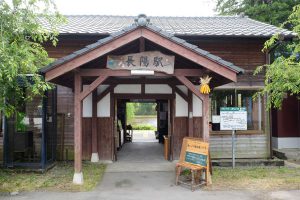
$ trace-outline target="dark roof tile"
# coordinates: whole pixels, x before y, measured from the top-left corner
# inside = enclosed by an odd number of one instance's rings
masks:
[[[155,29],[161,29],[171,34],[177,35],[222,36],[232,36],[255,37],[269,37],[277,33],[281,33],[287,37],[292,37],[296,35],[293,32],[251,19],[247,17],[235,16],[226,16],[204,17],[153,17],[149,16],[151,26],[156,27]],[[127,31],[127,29],[135,28],[137,26],[134,22],[135,16],[114,16],[92,15],[70,15],[65,17],[68,19],[68,23],[59,27],[58,31],[63,34],[76,34],[80,33],[97,34],[111,34],[122,30]],[[44,20],[40,20],[42,25],[47,28],[49,27]]]

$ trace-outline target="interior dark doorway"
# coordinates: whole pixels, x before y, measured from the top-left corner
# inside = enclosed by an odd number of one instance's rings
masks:
[[[170,127],[169,112],[169,101],[165,100],[125,99],[118,99],[116,103],[116,115],[115,120],[117,120],[116,125],[115,140],[116,154],[117,160],[137,161],[154,160],[164,160],[164,150],[163,146],[164,140],[164,136],[168,136]]]

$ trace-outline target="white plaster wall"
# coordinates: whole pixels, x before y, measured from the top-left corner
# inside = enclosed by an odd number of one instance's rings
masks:
[[[188,88],[186,86],[182,85],[175,86],[178,88],[185,94],[188,95]]]
[[[176,106],[175,107],[175,116],[178,117],[187,117],[188,115],[188,104],[181,96],[176,93],[176,97],[175,102]]]
[[[300,137],[272,137],[272,140],[273,148],[281,149],[288,148],[300,148]]]
[[[100,117],[110,117],[110,94],[108,94],[98,102],[97,107],[97,116]],[[83,117],[92,117],[92,94],[91,92],[83,101]],[[100,85],[97,89],[97,93],[99,94],[103,92],[108,86],[109,85]],[[88,85],[84,85],[83,88],[86,88],[87,86]]]
[[[110,93],[107,94],[107,95],[100,100],[97,104],[97,116],[100,117],[110,117]]]
[[[197,96],[193,94],[193,117],[202,117],[202,100],[197,97]]]
[[[92,117],[92,93],[88,95],[83,101],[83,117]],[[83,85],[83,89],[84,89],[89,86],[87,85]]]
[[[114,93],[132,93],[136,94],[141,93],[141,85],[139,84],[120,84],[116,86],[114,90]]]
[[[172,89],[169,85],[165,84],[145,84],[145,93],[148,94],[156,94],[154,93],[159,94],[172,94]]]
[[[97,94],[99,94],[103,92],[103,91],[109,87],[109,85],[101,85],[99,86],[98,86],[97,90]]]

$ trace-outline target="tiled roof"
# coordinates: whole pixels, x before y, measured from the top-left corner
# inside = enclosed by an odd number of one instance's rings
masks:
[[[151,24],[171,34],[178,35],[190,35],[213,36],[228,36],[251,37],[269,37],[277,33],[280,33],[287,37],[292,37],[296,35],[292,32],[284,29],[281,29],[275,26],[253,20],[247,17],[235,16],[217,16],[213,17],[149,17]],[[135,18],[134,16],[114,16],[92,15],[70,15],[66,17],[69,22],[58,29],[61,34],[110,34],[119,31],[132,24]],[[42,24],[46,27],[48,25]]]
[[[203,50],[199,48],[195,45],[189,43],[184,40],[174,36],[174,35],[167,32],[151,24],[146,24],[148,25],[142,26],[172,41],[173,42],[178,44],[188,49],[193,51],[201,56],[208,58],[208,59],[220,64],[221,65],[234,71],[237,73],[242,73],[244,70],[236,66],[232,63],[226,61],[219,57],[212,54],[207,51]],[[105,44],[110,42],[115,39],[120,37],[131,31],[138,28],[140,26],[137,24],[133,24],[131,25],[126,27],[117,32],[112,33],[111,35],[105,38],[99,40],[95,43],[91,44],[80,50],[76,51],[69,55],[59,59],[47,66],[41,69],[41,73],[45,73],[53,68],[69,61],[77,57],[93,50]]]

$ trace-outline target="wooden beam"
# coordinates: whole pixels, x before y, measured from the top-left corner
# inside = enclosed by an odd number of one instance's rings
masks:
[[[145,90],[145,79],[147,78],[143,77],[141,79],[142,82],[141,87],[141,94],[145,94],[146,93]]]
[[[185,94],[177,87],[175,86],[177,85],[173,85],[169,84],[169,86],[173,88],[173,91],[177,93],[179,95],[187,102],[188,102],[188,98],[186,94]]]
[[[80,100],[82,100],[86,97],[95,89],[104,81],[107,79],[107,76],[99,76],[96,80],[89,85],[88,88],[86,88],[81,92],[79,96]]]
[[[139,37],[139,50],[140,52],[144,52],[145,50],[145,40],[142,36],[140,39]]]
[[[45,79],[46,81],[50,81],[55,78],[72,70],[77,68],[82,65],[97,58],[102,56],[112,51],[129,43],[141,37],[141,33],[140,30],[136,29],[137,30],[132,31],[121,37],[117,38],[112,41],[101,46],[89,52],[79,56],[75,58],[68,62],[64,63],[61,65],[45,73]]]
[[[188,131],[189,137],[193,137],[194,133],[193,134],[194,129],[193,118],[193,95],[191,91],[189,89],[188,94],[188,102],[187,100],[188,104]]]
[[[109,84],[107,85],[114,84],[171,84],[173,85],[178,84],[182,84],[178,80],[172,77],[168,78],[145,78],[147,79],[139,78],[120,78],[112,77],[101,83],[104,84]]]
[[[94,90],[92,94],[93,94],[92,99],[92,153],[97,153],[98,155],[97,144],[97,90]]]
[[[191,82],[185,77],[183,76],[176,76],[177,79],[181,82],[192,92],[203,101],[203,99],[205,95],[201,94],[199,90],[197,89],[196,89],[195,85]]]
[[[123,77],[132,76],[130,70],[114,70],[108,69],[102,68],[104,69],[80,69],[80,75],[84,77],[86,77],[93,76],[91,77],[102,76],[121,77]],[[166,74],[162,72],[155,72],[154,75],[150,75],[153,76],[170,76],[168,77],[175,76],[197,76],[195,77],[203,76],[203,70],[199,69],[175,69],[174,72],[174,74],[170,75]]]
[[[172,51],[208,69],[222,76],[235,82],[237,81],[237,74],[236,76],[237,71],[232,70],[234,69],[229,69],[229,68],[209,59],[209,58],[200,55],[190,49],[189,49],[174,42],[167,38],[165,38],[158,34],[146,28],[142,28],[141,32],[143,37]]]
[[[82,88],[82,80],[79,74],[75,72],[74,83],[74,155],[74,165],[75,173],[81,173],[82,171],[82,102],[79,96]]]
[[[209,142],[209,106],[210,108],[209,103],[209,95],[203,95],[202,108],[203,112],[202,117],[203,122],[202,120],[203,126],[202,124],[203,130],[203,140],[207,142]]]
[[[112,84],[107,88],[100,94],[96,97],[96,101],[97,103],[104,97],[105,97],[108,93],[113,92],[113,91],[116,86],[116,84]]]
[[[150,100],[155,99],[161,100],[170,99],[174,99],[175,97],[175,95],[173,94],[114,94],[114,97],[117,99],[130,99],[128,100],[133,99],[152,99]]]

